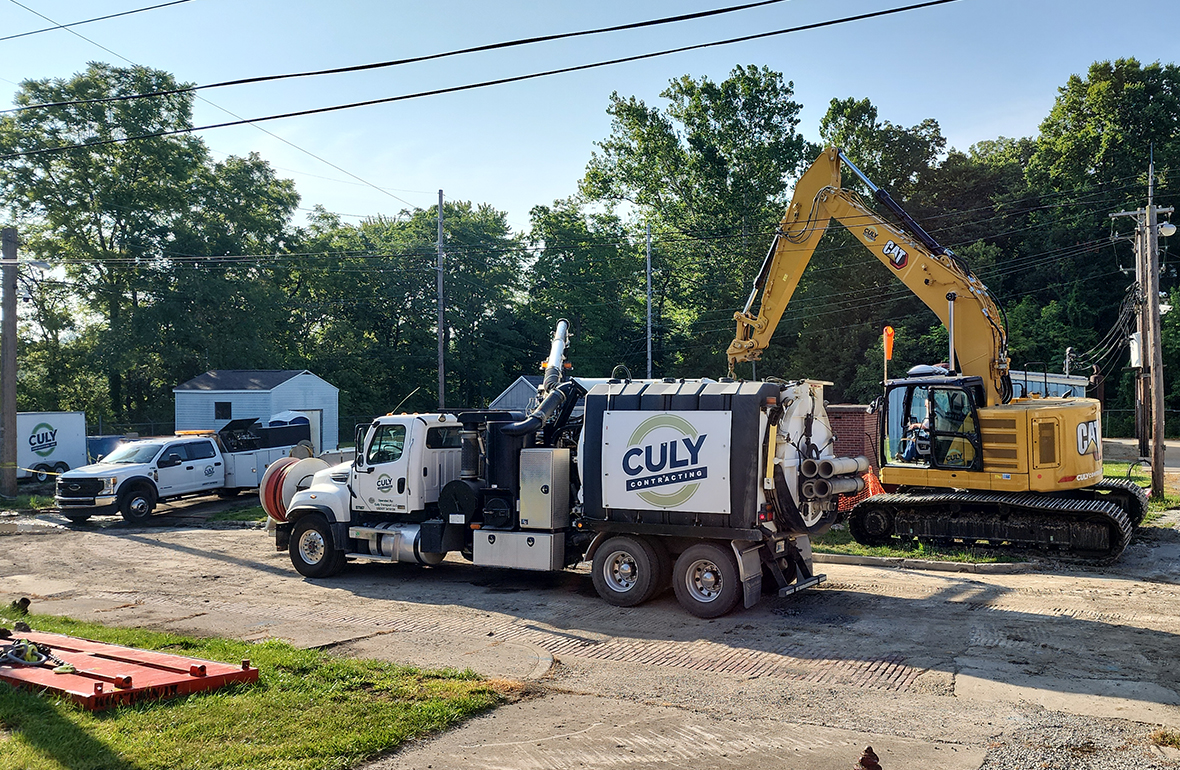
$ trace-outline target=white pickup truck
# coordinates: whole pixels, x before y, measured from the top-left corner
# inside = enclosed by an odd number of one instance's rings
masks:
[[[62,514],[76,522],[84,521],[94,514],[120,512],[127,522],[141,523],[151,516],[158,501],[190,495],[215,493],[229,498],[242,490],[257,487],[267,466],[279,458],[289,456],[298,443],[307,442],[308,426],[287,426],[281,432],[239,427],[229,433],[224,427],[220,433],[196,432],[169,437],[128,441],[97,463],[65,472],[57,480],[55,501]]]

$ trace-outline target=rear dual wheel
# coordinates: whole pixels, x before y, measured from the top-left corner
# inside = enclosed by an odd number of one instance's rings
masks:
[[[596,592],[611,605],[626,607],[636,606],[652,598],[663,585],[660,569],[666,561],[649,541],[643,538],[623,535],[612,537],[602,543],[595,553],[592,566],[592,577]]]
[[[697,543],[680,554],[673,569],[673,587],[679,603],[693,615],[703,618],[714,618],[722,616],[734,608],[742,595],[742,586],[736,558],[728,544],[709,543]]]

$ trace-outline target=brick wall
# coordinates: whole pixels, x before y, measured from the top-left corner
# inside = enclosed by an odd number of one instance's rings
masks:
[[[834,449],[835,455],[853,457],[863,454],[869,459],[874,471],[878,471],[875,448],[877,440],[877,414],[868,414],[866,406],[853,404],[833,404],[826,407],[829,421],[836,438]]]

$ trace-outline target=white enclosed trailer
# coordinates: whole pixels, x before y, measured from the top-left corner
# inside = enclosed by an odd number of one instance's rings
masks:
[[[58,474],[87,464],[86,439],[86,419],[84,411],[65,412],[22,412],[17,414],[17,452],[18,478],[31,478],[43,482]]]

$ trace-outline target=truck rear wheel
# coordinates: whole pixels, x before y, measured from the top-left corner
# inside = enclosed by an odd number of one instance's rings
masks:
[[[721,545],[713,543],[698,543],[685,550],[678,558],[673,570],[673,587],[679,603],[693,615],[703,618],[716,618],[728,613],[737,603],[742,594],[741,581],[734,553]]]
[[[289,553],[293,565],[298,572],[306,577],[317,578],[328,577],[338,573],[342,570],[346,560],[344,551],[337,549],[331,530],[326,520],[320,515],[312,514],[301,518],[294,526],[289,545]]]
[[[153,490],[142,485],[133,488],[124,493],[119,501],[119,509],[124,520],[130,523],[139,524],[147,521],[152,515],[156,500],[156,496]]]
[[[599,595],[611,605],[627,607],[639,605],[652,597],[661,585],[657,573],[660,561],[652,545],[642,539],[629,536],[616,536],[605,541],[597,550],[593,559],[592,576],[594,585]]]

